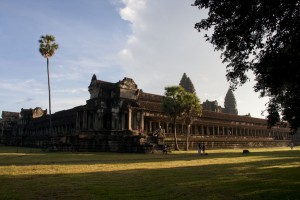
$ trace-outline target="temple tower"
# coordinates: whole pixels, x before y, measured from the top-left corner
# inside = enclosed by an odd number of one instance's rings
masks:
[[[187,77],[186,73],[184,73],[179,84],[181,86],[185,89],[185,91],[192,93],[195,93],[195,89],[193,84],[189,77]]]
[[[225,114],[226,113],[233,114],[237,115],[238,113],[238,111],[236,105],[236,100],[234,95],[231,89],[229,88],[226,94],[224,104],[225,109],[224,107]]]

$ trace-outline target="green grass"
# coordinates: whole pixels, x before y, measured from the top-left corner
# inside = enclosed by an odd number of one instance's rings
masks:
[[[196,151],[184,152],[173,152],[167,155],[157,154],[132,154],[110,153],[73,153],[65,152],[45,153],[37,149],[0,147],[0,199],[105,199],[225,199],[300,199],[300,152],[298,147],[293,150],[286,148],[256,149],[250,149],[250,154],[244,156],[241,150],[220,150],[208,151],[208,156],[197,156]]]

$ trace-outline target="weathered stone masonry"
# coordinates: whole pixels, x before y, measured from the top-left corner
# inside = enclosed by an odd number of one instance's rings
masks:
[[[75,151],[105,151],[128,152],[144,152],[149,150],[153,145],[163,143],[173,145],[174,124],[171,121],[162,111],[162,96],[143,92],[132,79],[126,78],[116,83],[107,82],[100,80],[94,75],[88,88],[90,94],[90,98],[85,105],[58,112],[52,115],[53,127],[51,132],[49,126],[49,116],[40,110],[27,113],[26,115],[21,112],[20,117],[14,127],[7,131],[2,123],[1,142],[8,145],[16,145],[38,147],[55,146],[58,150]],[[279,126],[268,129],[266,120],[233,114],[203,110],[203,115],[192,124],[189,140],[190,149],[196,148],[197,142],[205,142],[207,148],[236,148],[278,146],[287,146],[291,141],[288,128]],[[178,120],[176,123],[179,145],[183,147],[185,143],[185,135],[187,128],[183,121]],[[38,117],[27,117],[36,112],[40,113]],[[154,141],[152,137],[154,133],[158,133],[158,137]],[[219,106],[218,111],[223,110]]]

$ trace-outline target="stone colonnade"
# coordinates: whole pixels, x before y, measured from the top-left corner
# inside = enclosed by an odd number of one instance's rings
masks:
[[[132,130],[143,131],[144,129],[144,112],[138,110],[134,110],[130,108],[128,110],[121,112],[117,111],[109,113],[110,112],[106,113],[102,111],[88,110],[84,110],[77,112],[76,123],[76,129],[81,130],[94,130],[94,131],[106,129],[107,130]]]
[[[165,133],[174,133],[174,124],[167,122],[163,116],[154,116],[153,114],[130,108],[126,111],[120,112],[113,112],[110,114],[106,114],[102,112],[91,110],[92,111],[85,110],[77,113],[76,124],[76,128],[82,130],[100,130],[104,129],[109,130],[130,130],[139,132],[152,133],[160,128],[164,130]],[[220,122],[220,123],[213,122],[196,121],[191,126],[190,131],[190,135],[196,135],[218,137],[228,136],[233,137],[256,137],[271,138],[281,140],[290,139],[290,136],[286,129],[280,128],[276,128],[268,129],[267,126],[259,125],[253,125]],[[187,126],[183,123],[179,122],[176,126],[176,131],[179,135],[187,133]]]
[[[190,136],[196,135],[216,137],[230,136],[231,137],[256,137],[271,138],[275,139],[282,140],[290,139],[290,136],[286,129],[276,128],[269,129],[265,126],[241,125],[227,124],[219,123],[221,124],[205,123],[199,123],[195,122],[197,123],[192,124],[190,128]],[[174,125],[169,122],[150,120],[145,123],[145,132],[153,132],[161,127],[167,135],[169,132],[170,134],[174,133]],[[176,126],[176,132],[179,136],[180,134],[185,135],[187,131],[187,126],[183,123],[177,123]]]

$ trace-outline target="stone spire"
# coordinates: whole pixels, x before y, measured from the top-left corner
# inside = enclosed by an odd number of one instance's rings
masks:
[[[236,105],[236,100],[234,95],[231,89],[229,88],[226,94],[224,104],[225,109],[224,107],[225,114],[226,113],[233,114],[237,115],[238,113],[238,111]]]
[[[179,84],[181,86],[185,89],[185,91],[192,93],[195,93],[195,89],[193,84],[189,77],[187,77],[186,73],[184,73]]]

